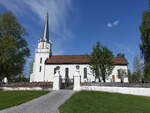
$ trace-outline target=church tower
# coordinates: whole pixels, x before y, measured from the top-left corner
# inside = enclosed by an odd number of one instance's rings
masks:
[[[33,67],[33,72],[30,78],[30,82],[44,82],[45,80],[44,81],[45,75],[45,63],[46,59],[50,57],[52,55],[51,46],[52,45],[50,40],[49,39],[49,28],[48,17],[48,13],[46,14],[45,23],[44,30],[42,38],[39,40],[37,49],[35,51],[35,57]]]

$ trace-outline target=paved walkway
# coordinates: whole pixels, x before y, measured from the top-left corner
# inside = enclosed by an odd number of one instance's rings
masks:
[[[73,91],[69,90],[61,90],[59,91],[54,91],[50,93],[49,93],[46,95],[33,100],[24,104],[14,107],[6,109],[7,110],[0,111],[0,113],[59,113],[58,108],[58,107],[66,101],[73,93]]]

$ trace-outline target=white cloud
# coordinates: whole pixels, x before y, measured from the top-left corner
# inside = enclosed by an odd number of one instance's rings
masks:
[[[107,26],[109,28],[111,28],[113,25],[110,23],[108,23]]]
[[[117,26],[119,24],[119,20],[117,20],[113,22],[113,25]]]
[[[116,21],[110,22],[106,25],[108,26],[106,27],[111,28],[119,25],[120,21],[118,20],[114,20]]]
[[[52,33],[56,36],[53,40],[66,40],[71,39],[74,35],[71,30],[69,26],[67,25],[67,21],[68,17],[70,14],[70,12],[73,12],[72,3],[73,0],[0,0],[0,5],[4,6],[6,9],[11,11],[17,16],[24,16],[24,18],[26,18],[26,14],[32,13],[36,14],[33,16],[31,14],[31,20],[35,20],[35,16],[34,18],[35,15],[37,16],[36,22],[37,20],[37,24],[39,24],[39,20],[40,21],[44,22],[45,15],[48,10],[49,16],[49,21],[50,33]],[[57,47],[57,43],[55,43],[56,51],[58,47],[64,42],[62,41],[59,46],[58,46]],[[60,48],[63,49],[63,47]],[[62,51],[64,50],[59,50]],[[43,27],[42,25],[41,27]],[[56,53],[58,52],[54,52]],[[59,51],[58,53],[60,53]]]

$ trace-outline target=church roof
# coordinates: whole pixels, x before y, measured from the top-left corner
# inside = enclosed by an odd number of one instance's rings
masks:
[[[56,56],[52,56],[46,60],[45,64],[89,64],[89,57],[86,55],[54,55]],[[114,65],[127,65],[128,63],[126,59],[122,57],[115,57],[117,58],[113,58],[112,60],[114,63]]]

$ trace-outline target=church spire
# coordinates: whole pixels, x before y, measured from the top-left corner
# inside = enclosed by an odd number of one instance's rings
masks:
[[[47,11],[45,21],[44,32],[42,40],[43,41],[49,42],[49,28],[48,17],[48,13]]]

